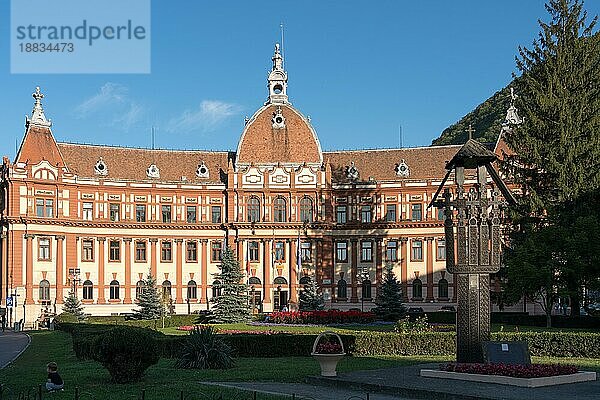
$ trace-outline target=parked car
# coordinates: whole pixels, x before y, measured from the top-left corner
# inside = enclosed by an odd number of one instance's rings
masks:
[[[450,305],[443,305],[439,310],[439,311],[444,312],[456,312],[456,310],[454,306]]]
[[[410,321],[414,321],[418,318],[424,317],[425,315],[424,309],[421,307],[410,307],[407,312],[408,317]]]

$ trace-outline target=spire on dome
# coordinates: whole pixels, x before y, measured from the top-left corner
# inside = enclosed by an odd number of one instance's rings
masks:
[[[40,92],[40,87],[38,86],[32,96],[35,100],[34,106],[31,118],[26,115],[26,126],[34,125],[35,126],[46,127],[50,128],[52,124],[51,120],[48,120],[45,116],[41,101],[44,97],[44,94]]]
[[[279,43],[276,43],[274,54],[272,58],[273,64],[272,70],[269,74],[268,79],[269,97],[266,104],[279,103],[288,103],[287,90],[287,74],[283,67],[283,57],[281,53]]]

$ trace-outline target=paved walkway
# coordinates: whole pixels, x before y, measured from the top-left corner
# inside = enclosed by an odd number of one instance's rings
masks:
[[[330,387],[336,387],[389,394],[413,399],[442,400],[476,400],[480,399],[495,400],[537,400],[558,399],[581,400],[600,400],[600,381],[594,381],[535,388],[527,388],[485,383],[458,381],[434,378],[425,378],[418,376],[421,368],[437,369],[439,364],[425,364],[421,365],[376,370],[358,371],[339,374],[337,378],[312,377],[307,379],[308,383]]]
[[[396,395],[379,393],[368,393],[364,391],[340,388],[326,387],[319,385],[296,383],[283,383],[271,382],[267,383],[235,382],[201,382],[204,384],[251,391],[255,391],[258,393],[286,396],[292,399],[292,394],[294,399],[302,400],[410,400],[410,398],[400,397]]]
[[[30,337],[23,333],[6,330],[3,334],[0,330],[0,369],[4,368],[8,365],[26,349],[30,342]]]

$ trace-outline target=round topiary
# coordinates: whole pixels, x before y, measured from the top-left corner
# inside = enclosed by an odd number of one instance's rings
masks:
[[[150,366],[157,363],[159,358],[156,339],[156,335],[150,330],[120,326],[103,333],[97,336],[94,341],[92,358],[101,363],[109,372],[111,376],[116,383],[126,383],[139,381],[143,376],[146,369]]]

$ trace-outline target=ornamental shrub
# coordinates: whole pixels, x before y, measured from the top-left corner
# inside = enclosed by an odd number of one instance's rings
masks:
[[[210,326],[197,327],[191,331],[183,345],[179,358],[175,364],[177,368],[192,369],[228,369],[234,366],[233,350],[224,340],[222,336],[217,335],[214,329]]]
[[[351,311],[327,310],[321,311],[309,311],[287,312],[275,312],[270,315],[268,322],[279,324],[331,324],[335,323],[340,324],[354,323],[361,324],[374,322],[376,318],[375,314],[371,312]]]
[[[96,336],[93,343],[92,358],[102,364],[108,371],[113,379],[117,383],[127,383],[140,381],[143,376],[147,368],[159,361],[159,355],[157,345],[156,336],[150,331],[142,329],[132,329],[128,327],[117,327]]]

